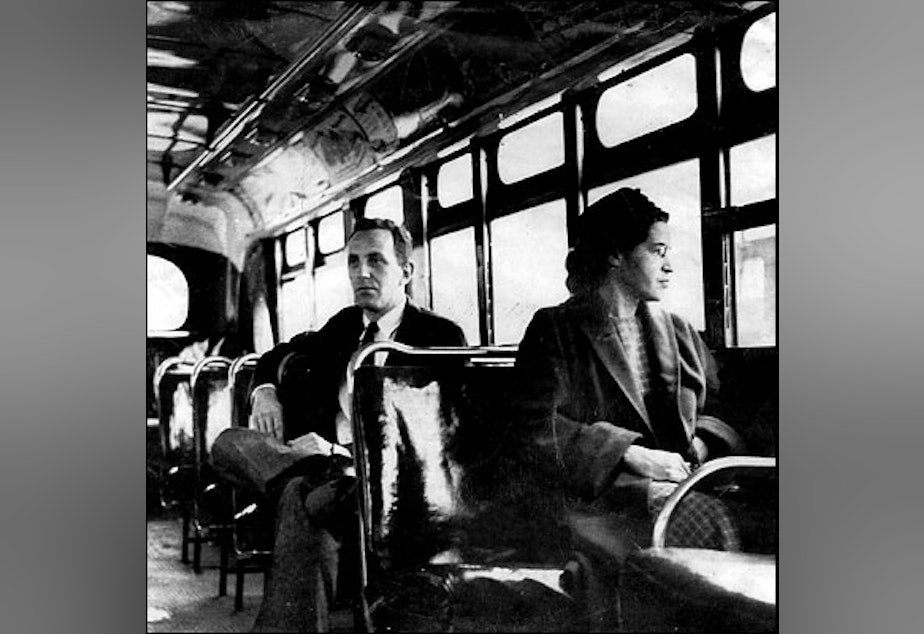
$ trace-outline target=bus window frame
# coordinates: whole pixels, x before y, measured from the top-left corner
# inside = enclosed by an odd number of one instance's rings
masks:
[[[750,13],[743,19],[725,25],[716,31],[715,44],[721,58],[721,89],[723,102],[718,121],[722,147],[728,147],[778,132],[778,85],[756,92],[747,86],[741,72],[740,61],[745,35],[753,24],[778,9],[772,5],[768,5]]]
[[[569,151],[566,129],[572,120],[563,95],[560,101],[534,113],[511,125],[491,132],[476,139],[484,154],[486,161],[486,180],[487,190],[482,194],[485,201],[485,215],[488,222],[495,219],[544,204],[560,198],[566,199],[570,172],[576,168],[576,158]],[[498,163],[500,144],[503,138],[556,112],[562,113],[563,163],[558,166],[511,183],[506,183],[500,178]],[[475,192],[476,198],[481,192]]]
[[[701,40],[695,38],[659,54],[615,76],[581,91],[575,97],[582,114],[584,153],[582,168],[582,190],[586,192],[597,187],[688,160],[702,157],[702,149],[711,131],[708,114],[709,104],[704,102],[704,92],[700,80],[704,70],[700,60],[703,56]],[[606,147],[599,138],[596,117],[602,95],[609,89],[665,64],[685,54],[693,55],[696,72],[697,102],[695,110],[686,118],[611,147]]]

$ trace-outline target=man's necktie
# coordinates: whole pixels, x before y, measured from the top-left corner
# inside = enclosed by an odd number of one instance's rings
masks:
[[[360,348],[375,341],[375,337],[379,330],[377,323],[373,321],[369,323],[363,334],[360,343]],[[362,365],[370,365],[374,363],[374,354],[367,356]]]

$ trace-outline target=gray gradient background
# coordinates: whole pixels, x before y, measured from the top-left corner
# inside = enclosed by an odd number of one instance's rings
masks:
[[[3,514],[0,523],[0,632],[140,632],[145,630],[144,374],[145,301],[144,8],[141,2],[81,2],[5,7],[0,40],[3,211],[0,217],[3,298],[0,375],[0,485]],[[781,484],[780,625],[783,632],[918,632],[924,630],[924,563],[921,447],[924,443],[924,339],[916,328],[921,320],[922,286],[918,272],[922,205],[916,187],[922,182],[921,11],[913,2],[825,2],[783,3],[780,15],[780,210]]]

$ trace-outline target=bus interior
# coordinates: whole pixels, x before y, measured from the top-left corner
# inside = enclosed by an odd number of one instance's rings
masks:
[[[319,327],[353,299],[346,272],[346,241],[357,218],[388,218],[405,225],[413,238],[414,277],[408,291],[415,302],[459,323],[471,347],[516,347],[536,309],[566,300],[564,260],[574,241],[575,221],[589,204],[622,186],[638,187],[671,215],[674,280],[665,305],[694,325],[717,360],[724,404],[732,413],[751,455],[776,462],[778,421],[777,261],[778,257],[776,3],[760,1],[672,2],[612,1],[287,2],[268,0],[147,2],[147,288],[148,631],[249,631],[260,599],[260,575],[248,576],[237,598],[226,590],[224,550],[206,539],[193,571],[180,538],[180,517],[170,503],[166,474],[178,466],[174,448],[197,436],[195,425],[210,419],[204,450],[222,427],[247,421],[235,376],[278,343]],[[363,629],[348,611],[334,619],[335,631]],[[760,531],[776,534],[775,514],[763,517]],[[650,627],[679,627],[676,614]],[[203,396],[195,388],[213,379],[216,387]],[[757,632],[776,624],[748,620]],[[198,443],[189,460],[204,460]]]

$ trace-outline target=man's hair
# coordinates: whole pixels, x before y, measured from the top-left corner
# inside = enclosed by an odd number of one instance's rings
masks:
[[[375,218],[360,218],[355,223],[350,238],[357,233],[362,231],[383,230],[390,232],[393,238],[394,248],[396,257],[400,266],[404,267],[410,259],[412,254],[412,239],[410,234],[404,226],[400,225],[389,219]]]
[[[653,203],[638,189],[622,188],[591,204],[577,220],[577,241],[566,259],[567,287],[575,295],[581,295],[595,290],[602,282],[609,268],[608,256],[628,253],[647,239],[651,226],[658,221],[667,222],[670,215]]]

